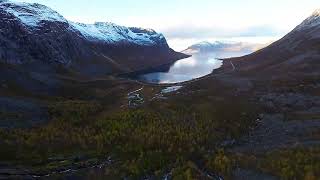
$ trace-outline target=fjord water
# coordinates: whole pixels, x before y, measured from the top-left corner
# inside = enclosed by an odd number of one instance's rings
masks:
[[[220,68],[222,65],[222,60],[218,60],[222,58],[236,57],[245,55],[250,53],[246,52],[230,52],[208,53],[199,53],[195,54],[188,58],[180,60],[174,63],[170,68],[168,72],[156,72],[140,75],[137,79],[144,82],[161,84],[168,83],[176,83],[188,81],[205,76],[209,74],[214,70]]]

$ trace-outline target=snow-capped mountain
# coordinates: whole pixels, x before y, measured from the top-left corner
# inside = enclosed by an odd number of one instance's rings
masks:
[[[320,64],[320,8],[314,12],[314,13],[281,39],[275,42],[267,47],[247,56],[233,59],[234,64],[239,71],[243,71],[255,73],[264,73],[270,76],[279,76],[279,74],[284,75],[290,77],[301,77],[307,74],[314,76],[315,75],[320,76],[320,70],[319,72]]]
[[[206,51],[212,49],[220,49],[226,46],[230,45],[230,42],[229,44],[218,41],[213,42],[211,43],[207,41],[203,41],[203,42],[198,43],[191,46],[186,49],[192,49],[202,51]]]
[[[36,4],[32,4],[20,2],[12,2],[8,0],[1,0],[0,2],[0,6],[1,10],[8,13],[13,15],[21,21],[25,26],[36,28],[37,26],[41,26],[41,22],[45,21],[49,21],[67,23],[67,20],[62,16],[55,11],[43,5],[35,3]]]
[[[91,74],[101,74],[131,72],[148,68],[153,68],[165,64],[169,64],[185,56],[183,54],[174,52],[168,45],[164,36],[150,29],[137,28],[120,26],[112,23],[99,22],[92,24],[84,24],[72,22],[67,20],[57,12],[46,6],[39,4],[24,3],[7,0],[0,0],[0,62],[20,65],[33,63],[48,63],[61,64],[66,67],[70,67],[77,71],[85,72]]]
[[[91,41],[100,41],[108,43],[119,43],[123,42],[134,43],[140,45],[145,45],[150,46],[157,45],[159,42],[166,46],[166,41],[163,35],[157,33],[153,30],[144,29],[140,28],[129,28],[111,23],[97,22],[93,24],[89,24],[75,23],[71,22],[70,25],[72,30],[80,32],[81,35]]]
[[[264,46],[264,44],[253,43],[235,42],[226,42],[216,41],[211,43],[211,42],[204,41],[193,45],[184,50],[183,53],[189,54],[208,53],[231,52],[237,53],[235,52],[241,52],[241,54],[248,54],[253,52]]]
[[[81,33],[79,34],[84,37],[92,41],[100,41],[108,43],[118,43],[122,42],[135,43],[139,45],[156,45],[160,41],[165,44],[165,39],[163,35],[157,33],[153,30],[144,29],[140,28],[129,28],[122,26],[117,25],[113,23],[103,22],[97,22],[93,24],[89,24],[77,23],[66,20],[65,18],[55,11],[43,5],[35,3],[36,4],[32,4],[20,2],[12,2],[8,0],[0,1],[0,9],[14,16],[21,21],[22,24],[31,31],[35,30],[46,24],[45,22],[56,22],[62,23],[68,25],[70,30]]]

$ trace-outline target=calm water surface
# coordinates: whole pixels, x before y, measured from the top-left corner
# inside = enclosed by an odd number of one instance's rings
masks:
[[[192,57],[180,60],[174,63],[170,68],[169,72],[155,72],[141,75],[137,78],[141,81],[152,83],[156,83],[160,84],[165,83],[175,83],[187,81],[205,76],[209,74],[214,70],[220,68],[222,65],[222,61],[217,58],[224,58],[241,56],[249,53],[247,52],[222,52],[220,53],[216,53],[194,54]]]

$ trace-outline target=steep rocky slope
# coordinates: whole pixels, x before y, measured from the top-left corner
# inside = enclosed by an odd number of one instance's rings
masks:
[[[0,62],[13,65],[32,65],[37,69],[38,64],[47,65],[51,66],[56,65],[69,68],[86,75],[102,75],[114,73],[122,73],[129,72],[171,63],[180,58],[185,56],[170,49],[163,35],[157,33],[153,30],[138,28],[129,28],[110,23],[106,23],[100,22],[92,24],[83,24],[71,22],[67,20],[55,11],[43,5],[37,4],[21,3],[3,0],[0,3]]]
[[[244,72],[246,73],[261,74],[269,76],[277,76],[281,75],[288,76],[312,75],[311,76],[319,75],[320,59],[320,11],[317,10],[308,18],[299,25],[296,28],[281,39],[267,47],[247,56],[232,59],[238,71]]]

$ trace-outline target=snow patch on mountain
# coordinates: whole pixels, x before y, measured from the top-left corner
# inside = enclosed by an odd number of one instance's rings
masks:
[[[94,24],[86,24],[70,22],[72,29],[80,32],[83,36],[89,40],[94,41],[103,41],[109,43],[114,43],[119,42],[126,41],[134,43],[141,45],[153,45],[157,43],[154,39],[153,41],[152,38],[157,39],[164,39],[163,35],[159,34],[158,34],[152,30],[144,30],[150,33],[135,33],[129,28],[123,26],[119,26],[113,23],[98,22]]]
[[[192,45],[182,52],[190,55],[210,53],[214,53],[218,54],[218,53],[222,52],[225,54],[228,52],[232,53],[247,54],[251,53],[268,45],[269,44],[257,43],[240,42],[228,41],[219,41],[209,42],[205,41]]]
[[[299,25],[294,29],[297,31],[298,31],[311,28],[318,27],[320,28],[320,9],[318,9],[314,11],[312,15],[305,20]]]
[[[209,48],[213,47],[218,48],[225,47],[227,45],[232,45],[242,43],[240,42],[224,41],[216,41],[212,42],[204,41],[203,42],[197,43],[189,47],[196,48]]]
[[[240,45],[243,43],[239,42],[226,42],[216,41],[212,42],[204,41],[193,45],[187,48],[189,49],[201,51],[202,50],[203,50],[220,49],[236,45]]]
[[[65,18],[55,11],[43,5],[35,3],[33,4],[21,2],[13,2],[6,0],[2,0],[4,1],[0,1],[0,9],[5,11],[10,14],[11,14],[20,19],[20,20],[24,25],[33,27],[38,26],[41,21],[51,21],[58,22],[56,21],[67,23],[67,21]]]
[[[75,32],[77,32],[83,37],[90,41],[100,41],[104,43],[118,43],[123,42],[132,43],[140,45],[152,46],[161,43],[161,44],[166,43],[166,41],[163,35],[157,33],[153,30],[149,29],[135,28],[130,28],[113,24],[114,23],[97,22],[93,24],[85,24],[73,22],[67,20],[57,12],[46,6],[40,4],[34,3],[35,4],[20,2],[15,2],[8,0],[0,0],[0,11],[10,14],[19,19],[21,23],[25,26],[31,31],[43,25],[43,22],[49,21],[52,22],[61,22],[69,25],[69,29]]]
[[[193,46],[212,46],[212,43],[211,43],[207,41],[203,41],[203,42],[198,43]]]

